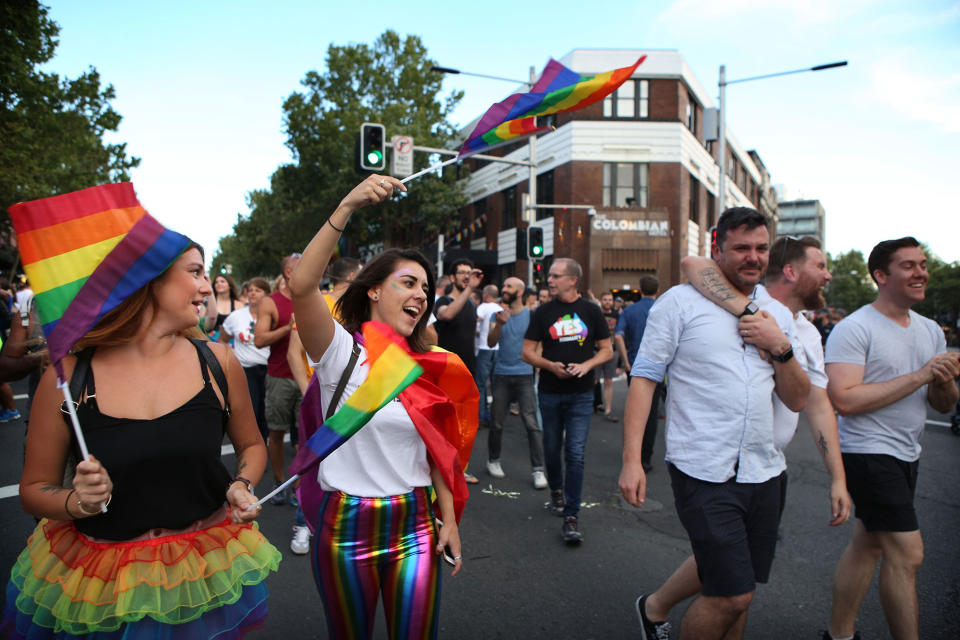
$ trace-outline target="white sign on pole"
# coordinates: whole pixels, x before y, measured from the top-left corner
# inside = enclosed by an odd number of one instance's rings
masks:
[[[413,174],[413,138],[408,136],[394,136],[391,140],[393,147],[391,157],[391,176],[402,178]]]

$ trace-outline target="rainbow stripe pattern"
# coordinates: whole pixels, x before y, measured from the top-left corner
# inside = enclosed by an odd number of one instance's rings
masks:
[[[302,475],[305,470],[322,460],[343,444],[370,420],[377,411],[407,388],[422,374],[423,370],[398,342],[403,340],[386,325],[378,322],[366,322],[362,329],[365,346],[370,367],[366,380],[350,395],[340,409],[320,426],[300,449],[290,468],[290,473]]]
[[[260,533],[255,523],[235,524],[228,518],[208,528],[151,539],[112,543],[95,542],[78,533],[72,521],[41,520],[12,569],[0,631],[1,637],[30,640],[84,638],[198,638],[235,638],[262,626],[267,613],[265,577],[277,569],[281,554]]]
[[[131,182],[98,186],[62,195],[14,205],[8,209],[16,234],[23,267],[32,288],[40,323],[46,336],[52,361],[57,364],[79,339],[107,313],[138,289],[162,273],[191,243],[187,237],[167,229],[148,214],[138,202]]]
[[[631,66],[617,69],[592,76],[581,76],[555,60],[551,59],[529,93],[514,94],[490,107],[480,120],[460,150],[459,157],[467,156],[504,142],[548,130],[550,127],[537,127],[535,123],[536,116],[575,111],[596,103],[614,91],[629,78],[647,56],[642,56]]]
[[[323,493],[320,509],[320,529],[311,559],[316,583],[320,591],[326,615],[328,638],[372,638],[378,602],[382,595],[388,637],[426,640],[437,637],[439,608],[440,560],[435,551],[437,537],[429,488],[419,487],[406,495],[368,498],[345,495],[340,492]]]

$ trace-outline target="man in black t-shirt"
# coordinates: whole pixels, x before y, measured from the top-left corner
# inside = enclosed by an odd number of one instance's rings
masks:
[[[436,328],[439,346],[458,355],[473,375],[475,374],[476,364],[474,350],[477,325],[477,315],[476,306],[471,299],[471,291],[481,285],[483,272],[475,268],[470,260],[462,258],[453,262],[449,276],[453,287],[449,294],[439,298],[435,304]]]
[[[540,369],[539,400],[543,425],[543,436],[547,477],[551,492],[551,505],[555,514],[563,516],[562,539],[569,544],[577,544],[583,539],[578,527],[578,517],[583,479],[585,446],[593,410],[594,369],[613,357],[609,327],[598,306],[581,298],[577,288],[583,275],[580,265],[572,259],[561,258],[554,261],[548,273],[548,285],[552,300],[538,307],[531,320],[524,341],[522,356],[525,361]],[[542,344],[542,355],[537,354],[537,344]]]

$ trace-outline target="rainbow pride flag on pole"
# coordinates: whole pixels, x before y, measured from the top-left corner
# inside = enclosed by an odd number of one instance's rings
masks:
[[[363,325],[362,331],[370,369],[366,379],[348,398],[338,411],[322,424],[306,442],[300,446],[298,454],[290,467],[290,473],[298,475],[322,460],[344,443],[370,420],[376,412],[407,388],[424,372],[416,362],[393,338],[396,334],[386,325],[376,322],[368,322]]]
[[[555,60],[551,59],[529,93],[515,94],[489,108],[482,117],[461,148],[458,158],[468,156],[512,140],[549,130],[551,127],[537,127],[535,123],[536,116],[575,111],[595,103],[614,91],[629,78],[647,56],[641,56],[634,65],[591,76],[581,76]]]
[[[97,186],[63,195],[14,205],[8,209],[16,234],[23,267],[30,282],[39,319],[47,339],[51,359],[63,380],[60,362],[78,340],[105,315],[138,289],[162,273],[192,242],[181,234],[168,230],[148,214],[138,202],[131,183],[119,183]]]

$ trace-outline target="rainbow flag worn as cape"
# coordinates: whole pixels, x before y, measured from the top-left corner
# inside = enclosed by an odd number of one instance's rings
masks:
[[[362,329],[370,369],[366,379],[347,399],[337,412],[324,422],[301,446],[289,470],[290,474],[302,475],[304,471],[325,458],[344,443],[370,420],[378,410],[396,397],[422,374],[423,370],[398,343],[392,340],[390,336],[394,332],[387,325],[377,322],[366,322]]]
[[[137,290],[164,272],[191,242],[187,237],[167,229],[148,214],[138,202],[131,183],[119,183],[98,186],[66,194],[18,204],[10,207],[9,212],[15,230],[22,263],[32,289],[39,320],[46,335],[51,359],[63,379],[60,361],[80,339],[106,314]]]
[[[591,76],[581,76],[555,60],[551,59],[529,93],[515,94],[489,108],[468,137],[457,157],[464,157],[510,140],[549,130],[551,127],[537,127],[535,121],[536,116],[575,111],[595,103],[614,91],[629,78],[647,56],[641,56],[634,65]]]
[[[435,347],[427,353],[412,353],[406,340],[382,323],[368,322],[363,326],[363,337],[369,361],[373,362],[367,379],[354,395],[376,375],[378,364],[401,367],[390,362],[395,359],[405,361],[393,348],[399,348],[405,357],[413,360],[421,372],[398,396],[426,446],[428,455],[453,493],[456,521],[460,521],[469,493],[462,473],[469,460],[477,430],[479,394],[473,376],[457,355]],[[289,473],[301,475],[297,494],[309,527],[313,530],[317,521],[322,492],[314,472],[304,473],[343,442],[329,425],[351,402],[352,397],[329,421],[324,421],[320,384],[316,375],[310,381],[301,406],[299,428],[303,445],[291,466]]]

